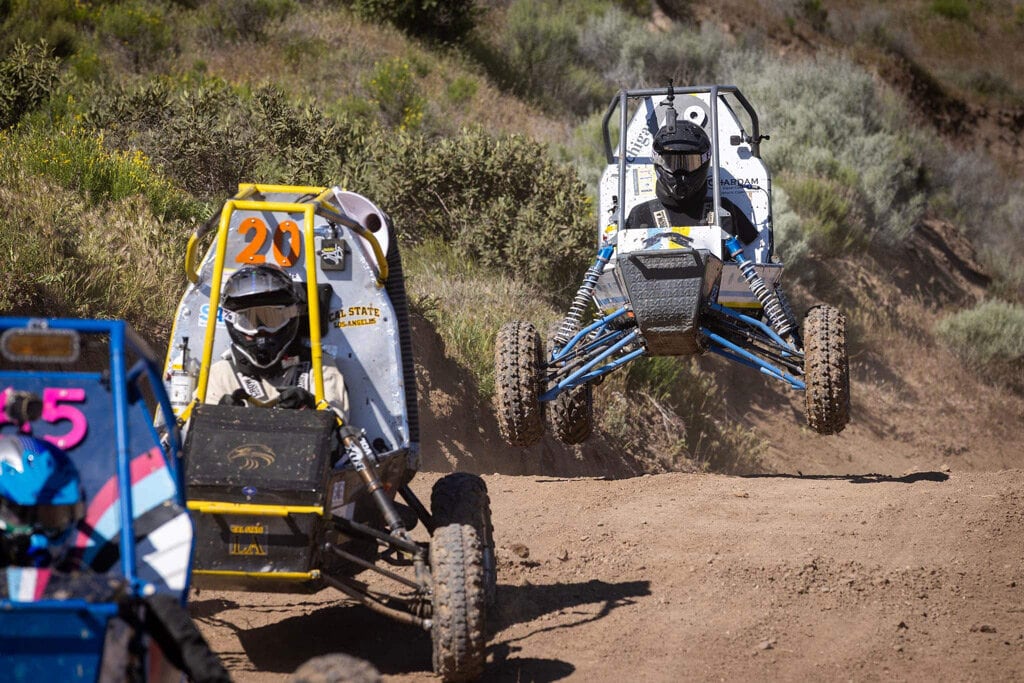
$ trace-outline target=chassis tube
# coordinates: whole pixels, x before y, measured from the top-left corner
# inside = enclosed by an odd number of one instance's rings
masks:
[[[571,349],[582,339],[589,335],[593,331],[624,315],[628,310],[625,306],[621,308],[609,315],[589,325],[581,330],[568,341],[550,360],[555,361],[561,360],[567,353]]]
[[[323,580],[333,587],[344,593],[354,600],[374,611],[403,623],[420,627],[425,630],[431,630],[433,621],[415,615],[411,613],[389,607],[369,597],[341,580],[324,574]]]
[[[553,400],[561,391],[572,387],[571,383],[587,373],[588,371],[600,362],[636,339],[639,334],[638,329],[633,331],[591,360],[579,369],[558,383],[556,387],[544,393],[539,399],[541,402]]]

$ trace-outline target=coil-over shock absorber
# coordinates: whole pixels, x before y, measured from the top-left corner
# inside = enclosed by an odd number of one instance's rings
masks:
[[[561,323],[557,332],[554,337],[554,341],[560,346],[566,344],[581,328],[583,316],[589,305],[598,280],[610,258],[614,250],[614,246],[608,245],[600,248],[596,259],[586,273],[583,281],[566,316]]]
[[[753,262],[742,254],[742,243],[734,236],[730,236],[725,243],[731,258],[737,263],[741,273],[751,291],[761,304],[766,314],[769,323],[779,336],[788,339],[794,330],[793,324],[774,291],[768,288],[764,281],[757,273]]]

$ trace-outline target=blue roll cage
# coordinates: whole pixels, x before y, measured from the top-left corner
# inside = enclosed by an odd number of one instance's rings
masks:
[[[161,445],[161,450],[177,489],[176,502],[185,508],[183,471],[178,458],[181,448],[173,411],[163,388],[161,372],[148,345],[122,320],[49,319],[38,318],[0,318],[0,330],[45,326],[49,329],[70,330],[82,333],[108,335],[110,384],[114,413],[114,444],[117,460],[116,468],[119,486],[119,511],[122,528],[119,538],[121,570],[133,593],[138,596],[146,595],[148,585],[138,577],[131,481],[131,452],[129,442],[129,401],[126,393],[128,385],[144,374],[149,380],[166,424],[173,426],[167,430],[166,443]],[[119,604],[89,602],[79,599],[14,602],[0,599],[0,608],[24,612],[64,614],[89,614],[101,622],[118,613]],[[129,350],[140,358],[130,369],[126,367],[126,354]],[[49,376],[66,377],[68,373],[44,372],[34,373],[44,379]],[[189,590],[186,582],[184,594]]]

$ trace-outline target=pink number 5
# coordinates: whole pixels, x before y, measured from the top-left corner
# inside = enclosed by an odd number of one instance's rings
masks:
[[[43,406],[41,418],[52,424],[64,419],[71,421],[71,429],[63,435],[45,435],[43,439],[63,449],[70,449],[77,445],[84,439],[87,429],[87,420],[85,416],[79,409],[66,405],[58,405],[59,402],[82,402],[85,398],[85,390],[80,388],[47,388],[43,390],[42,400]]]

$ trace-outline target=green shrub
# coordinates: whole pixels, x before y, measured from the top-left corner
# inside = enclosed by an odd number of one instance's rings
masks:
[[[182,223],[166,222],[153,215],[140,195],[89,206],[78,195],[39,176],[21,174],[15,177],[4,176],[0,185],[0,200],[7,209],[0,213],[0,252],[3,256],[6,285],[0,289],[0,309],[6,313],[37,316],[126,318],[148,339],[158,345],[165,342],[178,294],[185,284],[181,261],[188,232]]]
[[[328,52],[328,45],[323,39],[306,35],[295,35],[283,44],[283,59],[294,70],[298,70],[323,58]]]
[[[323,185],[341,182],[375,200],[394,217],[404,240],[421,241],[437,236],[451,243],[459,253],[535,281],[552,290],[578,286],[576,279],[589,256],[594,216],[585,189],[572,168],[555,162],[545,147],[520,136],[495,137],[479,128],[437,141],[422,135],[390,130],[347,117],[331,118],[314,106],[296,106],[279,90],[267,86],[250,93],[239,92],[216,80],[199,80],[199,85],[166,79],[153,79],[135,86],[106,88],[96,93],[84,120],[93,131],[104,131],[106,144],[115,149],[138,149],[172,181],[207,200],[218,201],[234,192],[239,182]]]
[[[544,329],[555,320],[556,313],[539,298],[527,280],[482,267],[475,260],[469,260],[442,240],[434,238],[417,245],[409,245],[402,253],[409,294],[415,309],[434,324],[435,328],[445,343],[446,353],[468,369],[476,379],[480,396],[489,399],[494,390],[494,341],[500,326],[509,320],[520,319],[533,321]]]
[[[99,35],[126,55],[135,71],[153,68],[179,49],[173,16],[165,9],[152,6],[145,0],[132,0],[134,1],[101,6],[96,21]]]
[[[337,182],[341,168],[351,155],[364,148],[359,125],[329,118],[312,106],[296,106],[281,90],[266,85],[250,93],[236,91],[219,80],[199,78],[197,84],[160,78],[130,87],[107,88],[96,94],[84,119],[94,130],[105,131],[109,144],[120,149],[139,148],[176,183],[205,199],[218,201],[234,193],[240,181],[315,185]]]
[[[774,246],[775,252],[786,267],[787,276],[799,278],[803,270],[801,263],[809,256],[811,248],[808,242],[808,236],[803,227],[803,223],[798,213],[791,208],[788,192],[782,184],[777,183],[773,185],[772,198],[772,213],[774,233]]]
[[[930,209],[933,214],[942,216],[959,225],[976,246],[1019,259],[1024,258],[1024,181],[1008,177],[992,158],[979,152],[954,148],[944,144],[929,150],[928,169],[935,191],[930,198]]]
[[[789,199],[789,206],[799,214],[802,220],[802,228],[809,248],[818,255],[832,257],[839,256],[858,243],[863,244],[863,217],[857,214],[855,203],[858,198],[849,188],[834,181],[815,176],[783,176],[778,182],[786,189]]]
[[[822,0],[799,0],[797,7],[803,16],[811,25],[816,31],[823,31],[827,28],[828,20],[828,11],[823,5]]]
[[[59,72],[59,59],[52,57],[45,39],[32,46],[21,42],[16,43],[10,55],[0,63],[0,129],[8,128],[18,122],[22,116],[49,98],[52,90],[57,83]]]
[[[937,323],[935,332],[940,341],[944,344],[966,364],[977,369],[986,379],[1024,390],[1024,307],[999,301],[986,301],[973,308],[947,316]]]
[[[991,275],[992,280],[987,289],[988,295],[1012,303],[1024,305],[1024,261],[1016,254],[1010,251],[985,248],[980,251],[979,257],[985,272]]]
[[[56,57],[66,58],[75,52],[81,39],[78,26],[87,24],[91,7],[86,3],[73,0],[11,0],[8,13],[0,22],[0,54],[7,53],[18,41],[34,44],[44,39]]]
[[[420,127],[423,121],[426,100],[420,93],[408,60],[397,56],[375,64],[363,86],[370,93],[371,99],[379,108],[387,124],[396,127],[400,130],[415,130]]]
[[[586,64],[579,51],[579,44],[583,13],[567,5],[548,3],[538,0],[515,0],[508,9],[504,30],[497,41],[498,56],[488,61],[492,75],[501,86],[551,111],[587,113],[607,99],[605,84],[593,68]]]
[[[199,24],[202,28],[200,32],[210,44],[217,44],[226,39],[232,42],[250,42],[266,39],[268,26],[280,21],[296,9],[296,0],[210,0],[199,7]]]
[[[351,6],[358,16],[367,21],[380,21],[392,24],[411,35],[443,43],[452,43],[459,42],[472,31],[479,13],[473,0],[349,0]]]
[[[477,127],[450,138],[430,140],[421,136],[386,136],[376,164],[367,166],[359,184],[372,196],[376,196],[395,219],[406,240],[420,242],[437,236],[484,266],[500,268],[554,290],[578,286],[577,278],[589,259],[594,215],[583,185],[571,167],[554,162],[544,146],[518,135],[495,137]]]
[[[964,22],[968,21],[970,17],[970,4],[965,0],[932,0],[929,6],[929,10],[933,13],[947,19]]]
[[[516,91],[527,96],[536,96],[561,81],[566,68],[572,65],[577,38],[575,24],[570,14],[550,10],[550,6],[537,0],[515,0],[508,9],[505,39],[510,69]]]
[[[24,172],[45,178],[49,182],[80,194],[89,200],[92,205],[117,201],[140,195],[145,197],[153,214],[159,218],[180,219],[196,218],[203,213],[203,207],[172,185],[153,167],[146,155],[139,151],[108,151],[104,146],[104,137],[81,128],[67,126],[54,129],[35,127],[20,129],[13,134],[1,134],[5,152],[0,159],[0,177],[12,178]]]
[[[446,92],[449,100],[452,104],[459,105],[463,104],[472,99],[475,95],[478,89],[478,83],[475,78],[464,76],[458,76],[449,82],[446,88]]]
[[[840,184],[856,210],[862,224],[850,227],[887,246],[905,238],[923,213],[929,187],[926,166],[928,150],[936,145],[934,136],[929,137],[910,122],[901,105],[864,70],[843,59],[820,58],[812,62],[789,63],[761,58],[732,65],[751,82],[741,87],[759,112],[762,129],[773,137],[761,150],[775,174],[821,176]]]

